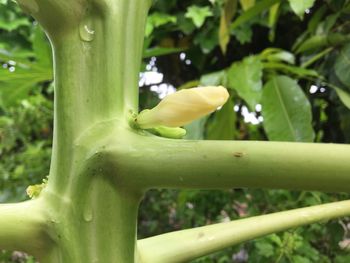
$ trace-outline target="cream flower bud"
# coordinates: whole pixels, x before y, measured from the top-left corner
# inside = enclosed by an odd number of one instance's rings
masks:
[[[214,111],[228,100],[229,94],[225,87],[219,86],[216,87],[212,86],[207,87],[201,87],[182,90],[167,96],[155,107],[150,110],[145,110],[140,113],[137,118],[137,123],[140,128],[147,129],[159,126],[176,127],[182,126],[191,122],[196,119],[197,119]]]

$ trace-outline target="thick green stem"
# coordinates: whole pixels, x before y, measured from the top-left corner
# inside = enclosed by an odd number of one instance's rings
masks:
[[[112,142],[108,150],[111,155],[116,154],[115,161],[127,168],[129,173],[133,175],[132,180],[135,185],[140,185],[144,188],[186,188],[219,189],[237,187],[268,188],[304,190],[321,190],[331,192],[349,192],[350,178],[349,174],[350,168],[349,158],[350,154],[350,146],[337,144],[322,144],[271,142],[237,141],[191,141],[166,139],[153,136],[141,136],[137,134],[129,133],[124,135],[125,141],[131,144],[128,154],[123,155],[123,160]]]
[[[108,10],[100,10],[93,5],[86,7],[87,11],[80,19],[79,23],[74,24],[58,37],[51,37],[54,52],[55,70],[55,110],[54,143],[50,183],[56,187],[55,191],[60,191],[65,187],[72,176],[69,171],[73,165],[74,141],[88,128],[97,122],[119,118],[128,110],[137,110],[138,104],[138,75],[140,66],[144,27],[149,5],[148,1],[138,0],[129,1],[119,0],[107,2]]]
[[[81,187],[88,185],[86,189],[80,189],[79,194],[70,198],[56,197],[49,193],[44,193],[43,198],[49,201],[51,208],[51,218],[54,218],[50,226],[55,244],[53,252],[48,254],[44,263],[87,262],[85,263],[106,262],[128,262],[133,263],[134,259],[136,236],[137,212],[140,199],[142,195],[129,189],[123,189],[115,183],[112,177],[108,175],[108,171],[91,171],[91,173],[86,173],[84,176],[92,179]]]
[[[138,105],[138,83],[145,23],[151,0],[91,0],[73,1],[41,0],[19,0],[19,3],[23,6],[39,21],[46,31],[53,47],[55,76],[55,106],[53,151],[48,185],[41,196],[49,206],[48,215],[51,219],[49,229],[55,244],[53,249],[44,256],[45,263],[82,262],[86,263],[99,262],[134,262],[134,253],[136,238],[136,224],[138,205],[143,193],[135,188],[125,187],[119,179],[127,176],[118,170],[109,169],[99,148],[93,143],[99,141],[104,136],[103,132],[96,132],[90,146],[79,144],[80,140],[98,123],[110,120],[117,126],[125,126],[125,117],[128,110],[137,111]]]
[[[238,220],[226,223],[217,224],[191,229],[174,232],[138,241],[139,263],[186,262],[233,245],[269,234],[308,224],[315,223],[320,221],[333,219],[338,217],[350,215],[350,201],[343,201],[318,206],[303,208],[260,216]]]
[[[0,204],[0,249],[19,250],[25,251],[34,255],[39,258],[43,257],[45,249],[47,251],[51,248],[52,242],[47,231],[47,221],[45,209],[42,200],[37,200],[31,201],[13,204]]]

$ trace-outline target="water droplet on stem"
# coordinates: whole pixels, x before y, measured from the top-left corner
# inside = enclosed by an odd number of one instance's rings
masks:
[[[93,215],[92,210],[90,206],[87,206],[84,211],[83,216],[83,217],[86,222],[90,222],[93,218]]]
[[[85,25],[81,25],[80,30],[80,36],[83,41],[89,42],[93,40],[94,38],[95,31],[90,27],[88,25],[84,24]]]

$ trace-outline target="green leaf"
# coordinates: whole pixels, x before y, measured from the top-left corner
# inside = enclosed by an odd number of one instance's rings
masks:
[[[268,69],[273,70],[280,71],[287,74],[295,75],[295,76],[300,78],[315,77],[320,77],[320,76],[315,70],[307,69],[300,67],[288,65],[282,63],[274,62],[264,62],[263,65],[264,69]]]
[[[333,87],[335,90],[340,99],[345,106],[349,109],[350,109],[350,94],[347,92],[339,88]]]
[[[185,125],[184,127],[186,131],[185,139],[198,140],[200,140],[204,138],[204,135],[205,125],[208,117],[206,115],[204,118],[198,119],[194,121],[189,124]]]
[[[269,11],[269,18],[268,23],[270,30],[269,34],[269,38],[270,42],[274,42],[275,38],[276,25],[278,20],[280,7],[280,3],[277,3],[272,6]]]
[[[200,46],[203,53],[207,54],[213,50],[218,44],[218,28],[215,24],[211,23],[212,24],[209,24],[201,30],[196,35],[194,40],[193,41],[195,44]]]
[[[311,263],[311,262],[308,258],[298,255],[296,255],[292,257],[293,261],[291,262],[296,263]]]
[[[168,23],[175,23],[177,22],[177,18],[174,16],[162,13],[161,13],[156,12],[152,14],[151,17],[150,17],[154,26],[157,27],[164,25]]]
[[[305,42],[302,42],[296,51],[296,53],[300,53],[316,49],[327,46],[328,42],[327,39],[327,35],[314,35],[316,36],[312,36],[304,41]]]
[[[239,42],[242,45],[246,43],[250,43],[252,39],[253,34],[252,25],[248,23],[244,23],[233,30],[232,33],[234,36]]]
[[[14,71],[13,72],[6,68],[0,67],[0,102],[3,107],[8,108],[13,106],[20,101],[28,97],[30,92],[37,83],[52,80],[52,72],[51,63],[47,65],[51,59],[51,55],[42,50],[48,47],[42,46],[38,43],[35,44],[33,44],[39,53],[40,54],[35,53],[34,55],[37,55],[37,61],[33,62],[29,61],[29,59],[18,58],[5,50],[0,50],[0,58],[4,58],[5,61],[13,60],[17,63],[13,67]]]
[[[316,30],[323,18],[327,11],[327,7],[326,5],[322,5],[313,15],[309,21],[307,26],[308,30],[311,34],[314,34]]]
[[[333,50],[333,48],[331,47],[329,48],[328,48],[316,54],[301,64],[302,69],[303,68],[306,68],[313,64],[317,61],[324,57],[325,56]]]
[[[238,17],[230,26],[231,30],[233,30],[242,24],[250,20],[266,10],[267,10],[272,6],[277,3],[281,1],[282,0],[262,0],[255,4],[254,7],[251,8]]]
[[[334,262],[337,263],[346,263],[350,262],[350,255],[337,255]]]
[[[186,35],[190,35],[196,28],[197,27],[193,24],[192,20],[190,20],[186,18],[184,13],[179,13],[177,16],[177,25],[180,31],[181,31]]]
[[[237,6],[237,0],[226,0],[221,12],[220,24],[219,31],[219,43],[223,54],[225,54],[227,49],[227,43],[228,45],[230,39],[230,35],[229,28],[231,20],[236,12]]]
[[[174,48],[156,47],[152,47],[154,48],[146,49],[143,54],[143,58],[147,58],[161,56],[177,53],[179,53],[185,50],[185,48]]]
[[[350,112],[348,108],[344,107],[338,107],[337,110],[337,112],[339,116],[339,120],[336,121],[339,122],[340,120],[340,125],[343,135],[345,138],[345,143],[350,143]]]
[[[0,59],[4,61],[15,60],[17,63],[26,64],[28,63],[28,58],[35,56],[33,52],[25,49],[16,50],[13,52],[11,52],[5,49],[0,48]]]
[[[257,250],[257,252],[260,256],[268,258],[274,255],[274,246],[269,243],[260,242],[256,242],[255,246]]]
[[[334,68],[335,69],[335,73],[336,75],[343,84],[347,86],[350,91],[350,76],[349,72],[350,66],[350,44],[347,44],[347,45],[343,47],[341,51],[336,60]]]
[[[233,103],[231,99],[229,99],[225,105],[219,110],[214,113],[213,120],[208,124],[207,131],[207,139],[214,140],[232,140],[234,137],[235,131],[235,127],[236,115],[233,109]]]
[[[314,132],[312,128],[312,117],[310,104],[307,98],[296,81],[286,76],[274,76],[264,87],[263,95],[261,100],[262,108],[262,113],[264,120],[264,128],[270,141],[288,141],[311,142],[314,138]]]
[[[291,53],[282,49],[276,48],[267,48],[261,52],[261,57],[269,61],[278,62],[285,62],[291,64],[295,64],[295,58],[294,54]]]
[[[345,35],[338,33],[331,33],[333,34],[321,35],[316,35],[309,38],[300,44],[296,50],[296,53],[300,53],[308,51],[312,51],[320,48],[333,46],[340,45],[344,43],[348,43],[350,39],[350,35]]]
[[[34,64],[29,64],[30,68],[25,69],[20,67],[21,66],[16,67],[15,71],[11,73],[8,69],[0,68],[0,81],[8,82],[9,81],[25,81],[34,83],[39,82],[50,80],[52,79],[52,73],[51,68],[47,68],[45,69],[38,67]]]
[[[33,48],[37,62],[40,66],[41,67],[45,68],[46,67],[51,68],[52,66],[52,55],[51,48],[49,44],[49,42],[43,30],[38,26],[37,26],[34,31],[33,46]]]
[[[30,25],[30,22],[27,20],[29,19],[24,17],[22,18],[17,18],[13,20],[5,19],[5,18],[0,16],[0,29],[3,29],[7,31],[12,31],[20,27],[21,26],[26,26]]]
[[[12,3],[8,3],[8,1],[4,1],[0,2],[0,29],[7,31],[11,32],[10,31],[22,29],[26,27],[28,28],[31,24],[29,18],[18,14],[18,8],[16,8],[16,5]],[[4,41],[6,38],[6,34],[5,32],[1,32],[2,38],[1,36],[1,41]]]
[[[266,239],[267,239],[273,243],[274,244],[280,247],[284,246],[283,245],[283,242],[280,237],[276,234],[272,234],[266,237]]]
[[[28,97],[30,91],[33,87],[33,83],[24,81],[22,82],[8,83],[4,84],[3,82],[0,82],[0,106],[7,108],[14,106],[16,103]]]
[[[330,32],[335,25],[340,16],[340,12],[329,15],[325,19],[324,17],[324,22],[322,23],[323,33],[326,34],[330,33]]]
[[[236,90],[239,96],[246,101],[250,109],[254,110],[256,105],[260,100],[262,92],[262,71],[263,67],[259,57],[257,56],[250,56],[239,62],[233,63],[228,72],[228,87]]]
[[[154,29],[154,28],[153,24],[148,21],[147,20],[145,31],[145,37],[149,37],[152,33]]]
[[[176,16],[169,15],[164,13],[154,12],[148,17],[146,25],[145,36],[147,37],[151,35],[154,29],[163,25],[170,23],[176,23],[177,21],[177,20]]]
[[[302,20],[304,16],[306,10],[311,8],[314,4],[315,0],[289,0],[290,5],[294,13],[298,15]]]
[[[255,0],[240,0],[240,4],[241,4],[243,10],[245,11],[251,8],[255,5]]]
[[[209,7],[209,6],[202,7],[194,5],[188,8],[186,13],[185,16],[186,18],[190,18],[193,22],[196,27],[199,28],[203,25],[207,17],[209,17],[213,16],[213,14]]]
[[[200,84],[204,86],[216,86],[223,85],[226,76],[226,72],[223,70],[219,71],[206,74],[201,76],[200,80]]]

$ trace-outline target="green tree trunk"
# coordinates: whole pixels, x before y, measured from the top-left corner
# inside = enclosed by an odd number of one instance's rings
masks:
[[[49,220],[50,237],[54,244],[49,254],[43,258],[41,262],[83,262],[87,263],[106,262],[134,262],[137,215],[138,206],[143,194],[141,189],[133,189],[126,185],[127,174],[111,167],[103,150],[104,144],[99,142],[107,136],[104,123],[118,127],[126,126],[125,112],[129,110],[137,111],[138,103],[138,82],[145,23],[150,1],[140,0],[66,1],[45,0],[34,2],[19,1],[42,25],[48,34],[53,48],[55,75],[55,114],[53,152],[48,186],[39,198],[44,200]],[[91,141],[86,143],[85,137],[90,137]]]

